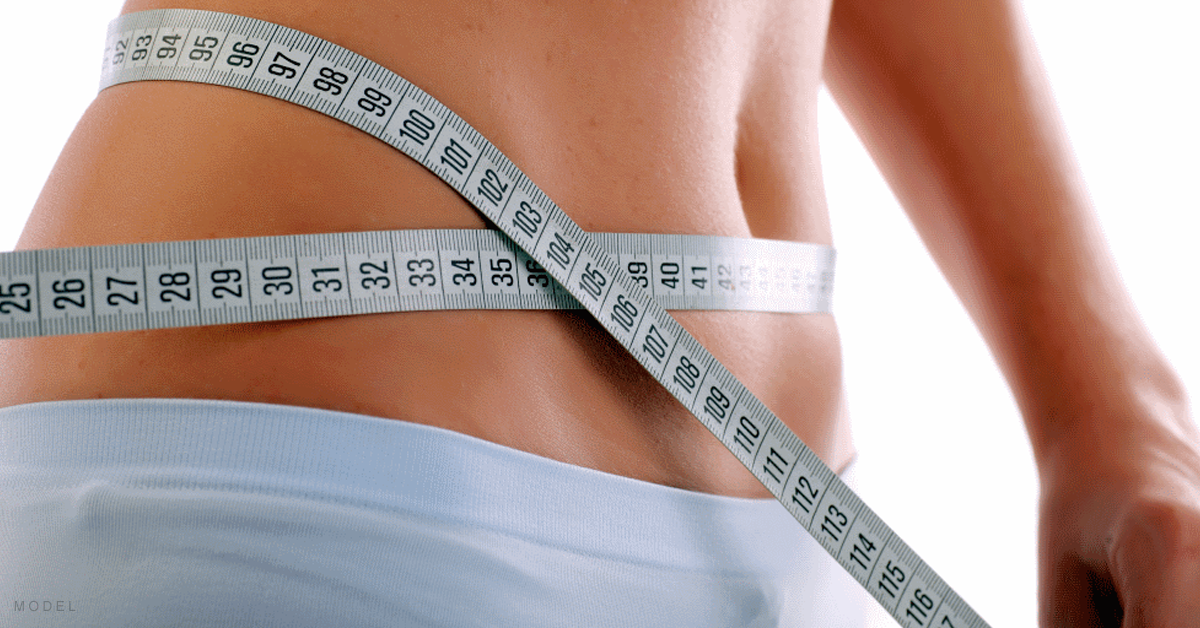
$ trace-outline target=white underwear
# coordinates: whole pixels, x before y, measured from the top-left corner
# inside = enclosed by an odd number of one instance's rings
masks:
[[[151,399],[50,402],[0,409],[0,624],[8,626],[311,626],[718,627],[767,626],[862,627],[870,598],[774,500],[733,498],[685,491],[569,465],[438,428],[367,416],[298,407],[221,401]]]

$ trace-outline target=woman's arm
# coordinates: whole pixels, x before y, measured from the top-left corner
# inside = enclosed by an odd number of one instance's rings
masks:
[[[826,80],[989,345],[1013,391],[1025,420],[1043,482],[1041,592],[1043,625],[1062,625],[1063,619],[1098,610],[1082,601],[1112,585],[1128,612],[1146,602],[1138,595],[1154,593],[1159,601],[1145,616],[1197,621],[1196,591],[1200,589],[1200,443],[1180,381],[1151,339],[1124,288],[1095,216],[1032,40],[1016,1],[984,0],[967,3],[944,0],[835,0],[825,61]],[[1147,534],[1163,540],[1160,548],[1144,541]],[[1158,568],[1139,570],[1142,560]]]

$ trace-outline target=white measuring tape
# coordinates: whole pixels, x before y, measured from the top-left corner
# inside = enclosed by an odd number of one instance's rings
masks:
[[[497,230],[407,230],[241,238],[86,247],[0,253],[0,338],[255,322],[387,312],[457,309],[579,309],[583,307],[538,263]],[[664,309],[744,310],[800,313],[829,311],[834,251],[828,247],[801,243],[708,236],[597,233],[591,235]]]
[[[555,279],[561,287],[538,298],[557,301],[569,293],[736,456],[824,548],[904,626],[911,628],[984,628],[988,625],[775,416],[659,305],[658,276],[599,243],[601,236],[584,232],[485,138],[435,99],[394,73],[344,48],[283,26],[233,15],[189,10],[161,10],[124,15],[110,24],[100,87],[141,80],[180,80],[228,86],[287,100],[342,120],[402,151],[438,175],[500,228],[520,250],[511,257],[485,257],[486,247],[441,248],[441,238],[460,238],[449,231],[414,236],[439,245],[381,250],[389,234],[335,235],[249,238],[203,243],[174,243],[14,253],[0,259],[0,303],[21,299],[38,302],[38,323],[10,311],[1,313],[21,335],[99,331],[107,325],[159,325],[182,299],[179,288],[197,288],[196,308],[183,308],[171,325],[223,321],[217,311],[258,310],[283,318],[375,311],[366,281],[384,275],[367,266],[384,259],[403,269],[387,277],[402,287],[434,264],[442,295],[404,293],[390,298],[420,302],[428,297],[428,307],[467,307],[510,298],[513,292],[489,292],[480,273],[480,291],[467,295],[465,277],[454,285],[454,273],[470,273],[497,258],[530,263]],[[236,288],[277,300],[251,300],[229,308],[203,308],[204,295]],[[806,276],[805,312],[827,308],[828,285]],[[84,295],[91,295],[92,316],[53,316]],[[146,310],[122,318],[134,287],[144,290]],[[348,291],[334,299],[315,282],[337,279]],[[766,300],[789,290],[784,279],[761,289]],[[308,282],[285,295],[284,275]],[[807,249],[808,254],[832,262],[831,250]],[[239,280],[221,262],[237,259]],[[705,284],[719,280],[709,259]],[[59,267],[42,267],[43,259],[61,259]],[[470,249],[478,258],[455,254]]]

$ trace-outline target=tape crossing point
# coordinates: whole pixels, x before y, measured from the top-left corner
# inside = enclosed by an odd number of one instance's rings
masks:
[[[183,289],[196,288],[198,306],[170,324],[223,323],[219,315],[203,314],[200,296],[239,289],[277,300],[247,301],[243,309],[275,312],[280,318],[365,312],[373,300],[354,296],[377,286],[367,281],[384,276],[368,266],[390,259],[397,289],[428,273],[440,282],[441,295],[400,293],[394,298],[433,307],[465,307],[490,301],[486,283],[466,297],[467,275],[496,259],[510,259],[515,271],[526,262],[558,282],[545,300],[584,308],[757,477],[792,515],[900,624],[909,628],[985,628],[989,625],[761,402],[668,314],[653,283],[662,276],[600,243],[603,236],[584,232],[505,156],[471,126],[425,92],[384,67],[335,44],[280,25],[229,14],[190,10],[157,10],[123,15],[110,24],[103,62],[101,88],[133,81],[158,80],[188,81],[237,88],[281,99],[332,116],[369,134],[416,160],[451,186],[504,233],[514,256],[490,258],[477,247],[478,258],[457,256],[455,248],[394,249],[390,255],[358,244],[343,249],[341,266],[320,243],[334,234],[211,241],[235,250],[239,241],[246,249],[224,253],[244,266],[221,267],[199,242],[10,253],[0,264],[0,302],[38,303],[39,312],[68,310],[85,295],[118,309],[126,307],[131,288],[140,287],[147,305],[142,317],[152,326],[165,319],[148,303],[180,305]],[[802,285],[804,312],[827,308],[832,251],[809,248],[807,253],[830,264],[808,266]],[[95,313],[90,317],[50,325],[53,333],[78,333],[108,329]],[[15,324],[12,304],[0,316],[22,335],[46,334],[44,322]],[[348,289],[345,297],[328,298],[334,284],[316,284],[334,279]],[[340,236],[346,242],[399,237],[377,234]],[[269,261],[279,246],[286,264]],[[296,277],[292,295],[282,285]],[[772,293],[787,292],[787,279]],[[60,267],[42,266],[53,257]]]

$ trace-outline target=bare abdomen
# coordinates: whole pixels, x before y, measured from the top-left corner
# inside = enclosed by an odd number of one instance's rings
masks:
[[[766,495],[746,471],[583,312],[423,312],[419,313],[7,341],[0,346],[0,359],[11,376],[0,384],[0,404],[92,397],[179,397],[237,399],[344,410],[440,426],[570,463],[684,488],[742,495]],[[586,230],[774,237],[830,243],[818,181],[811,172],[768,171],[761,177],[738,172],[772,148],[747,143],[741,96],[750,59],[708,57],[687,41],[667,45],[621,33],[628,59],[600,59],[581,37],[556,37],[536,29],[500,56],[487,18],[415,29],[409,46],[381,47],[368,27],[333,26],[313,8],[238,10],[233,0],[218,8],[278,21],[341,42],[413,79],[483,131]],[[486,226],[482,218],[440,181],[394,150],[334,120],[280,101],[223,88],[175,83],[144,83],[113,87],[98,98],[67,145],[21,239],[20,248],[357,230]],[[834,467],[839,467],[852,455],[839,410],[841,365],[836,327],[830,316],[687,311],[676,317]],[[438,41],[451,53],[434,62],[426,58],[433,28],[451,29]],[[672,27],[670,16],[645,16],[646,29]],[[663,48],[661,61],[636,59],[645,46]]]

